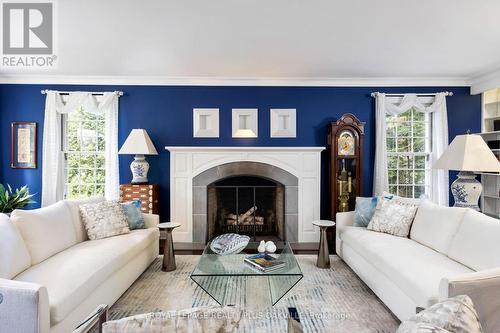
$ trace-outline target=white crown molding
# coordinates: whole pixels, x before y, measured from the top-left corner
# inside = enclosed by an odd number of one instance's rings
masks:
[[[383,86],[387,87],[420,86],[469,86],[468,78],[462,77],[368,77],[364,78],[356,77],[323,78],[301,77],[180,77],[152,76],[104,76],[70,75],[18,74],[5,74],[0,74],[0,84],[41,84],[96,85],[142,85],[165,86],[300,86],[333,87],[337,86],[348,87],[370,87]]]
[[[468,83],[471,87],[471,94],[478,94],[484,92],[488,90],[493,89],[500,87],[500,68],[485,74],[476,76],[471,78]]]
[[[180,151],[201,152],[212,151],[210,152],[217,151],[221,152],[232,151],[254,152],[257,151],[284,151],[307,152],[307,151],[314,152],[320,152],[326,149],[326,147],[316,146],[298,146],[294,147],[288,146],[279,147],[279,146],[274,147],[264,146],[260,147],[254,146],[165,146],[165,150],[172,152]]]

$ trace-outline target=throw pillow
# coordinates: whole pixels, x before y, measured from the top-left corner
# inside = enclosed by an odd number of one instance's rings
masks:
[[[129,233],[130,231],[126,217],[120,204],[115,201],[105,201],[100,203],[88,204],[83,204],[79,207],[81,216],[90,241],[118,235]]]
[[[355,209],[354,226],[361,227],[367,227],[373,216],[375,212],[377,205],[378,200],[377,197],[356,197]]]
[[[403,197],[384,191],[382,194],[383,197],[389,198],[391,199],[396,198],[406,203],[408,203],[413,204],[419,206],[423,199],[424,200],[426,199],[418,198],[411,198]]]
[[[378,201],[377,207],[372,219],[366,229],[386,233],[396,236],[403,237],[408,237],[413,220],[417,211],[418,205],[407,200],[402,200],[401,198],[397,197],[390,199],[386,197],[380,197]]]
[[[78,199],[69,199],[62,201],[66,204],[70,211],[72,220],[75,227],[77,239],[78,242],[82,242],[88,240],[87,231],[86,233],[85,227],[81,218],[81,215],[79,209],[79,205],[84,204],[102,202],[106,199],[102,196],[95,196],[90,198]]]
[[[437,303],[407,320],[402,323],[396,333],[411,333],[434,332],[472,333],[482,333],[482,328],[478,316],[471,299],[465,295],[461,295],[447,299],[441,302]]]
[[[145,229],[145,222],[140,208],[141,206],[141,200],[133,200],[125,203],[121,203],[122,208],[127,219],[130,230],[141,229]]]

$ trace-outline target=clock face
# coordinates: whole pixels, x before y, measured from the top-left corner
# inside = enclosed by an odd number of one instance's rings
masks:
[[[341,155],[346,156],[346,155],[350,156],[355,154],[355,141],[354,136],[352,132],[347,130],[342,132],[338,138],[338,155]]]

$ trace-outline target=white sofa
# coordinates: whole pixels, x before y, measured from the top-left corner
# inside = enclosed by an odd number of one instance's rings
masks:
[[[69,333],[101,303],[112,305],[153,261],[158,255],[159,244],[158,215],[144,214],[147,229],[133,230],[128,234],[92,241],[88,241],[80,217],[78,207],[81,202],[71,201],[62,201],[50,206],[32,211],[14,211],[10,218],[0,213],[0,332],[38,333]]]
[[[353,227],[354,212],[338,213],[336,219],[336,252],[390,309],[401,320],[406,320],[417,312],[417,308],[426,308],[439,301],[460,294],[468,294],[473,301],[482,323],[485,332],[500,332],[500,221],[470,209],[443,207],[424,201],[419,207],[408,239],[368,230],[363,227]]]

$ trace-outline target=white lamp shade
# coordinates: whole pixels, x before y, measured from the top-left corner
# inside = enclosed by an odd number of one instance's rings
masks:
[[[159,155],[147,132],[143,129],[133,129],[130,133],[126,140],[119,151],[119,154],[129,154],[152,155]]]
[[[481,136],[472,134],[468,134],[464,135],[457,135],[439,159],[432,167],[435,169],[440,169],[461,171],[482,172],[500,172],[500,163],[485,142]]]

